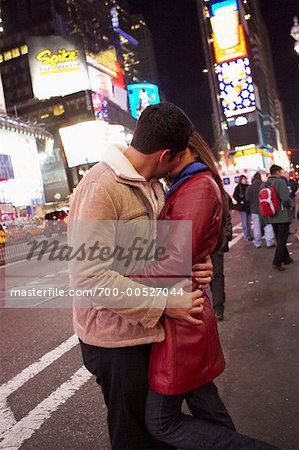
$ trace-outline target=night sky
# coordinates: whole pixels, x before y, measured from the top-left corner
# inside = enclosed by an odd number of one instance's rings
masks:
[[[195,0],[129,0],[132,12],[140,12],[144,14],[147,23],[152,32],[153,36],[160,81],[159,85],[167,100],[175,103],[185,110],[195,123],[199,131],[211,145],[213,141],[213,135],[210,122],[211,112],[210,96],[207,75],[202,73],[205,64]],[[279,95],[284,107],[288,133],[289,147],[299,148],[299,57],[293,49],[294,41],[290,34],[290,30],[293,25],[293,16],[299,16],[298,0],[260,0],[264,20],[269,33],[275,73]]]

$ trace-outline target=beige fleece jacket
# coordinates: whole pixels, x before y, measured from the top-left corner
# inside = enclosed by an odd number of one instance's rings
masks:
[[[159,320],[166,306],[167,296],[158,290],[151,290],[151,296],[134,294],[144,287],[124,275],[123,261],[96,259],[90,261],[87,257],[74,259],[68,263],[71,288],[75,289],[73,320],[75,332],[82,341],[91,345],[107,347],[123,347],[162,341],[164,337],[164,332]],[[153,227],[164,202],[164,193],[161,184],[156,180],[146,181],[134,168],[124,154],[125,148],[119,145],[111,145],[105,152],[104,161],[97,164],[86,174],[77,187],[71,197],[68,225],[68,244],[74,248],[84,244],[86,248],[96,241],[100,247],[119,244],[119,239],[126,240],[126,233],[138,233],[138,227],[142,227],[142,233],[153,236]],[[91,297],[80,295],[82,289],[96,289],[97,294]],[[146,263],[142,261],[133,262],[130,267],[131,271],[138,269]],[[119,295],[106,295],[100,293],[106,288],[106,292],[118,292]],[[126,292],[134,292],[129,297]],[[121,233],[117,228],[121,224]]]

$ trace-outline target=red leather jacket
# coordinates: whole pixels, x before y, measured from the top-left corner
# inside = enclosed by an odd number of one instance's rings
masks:
[[[150,388],[162,394],[179,394],[192,390],[213,380],[224,370],[225,364],[218,334],[216,318],[209,298],[205,292],[203,312],[197,316],[203,321],[202,325],[197,326],[165,316],[162,317],[162,323],[166,332],[167,346],[165,341],[153,344],[150,361],[149,380]],[[190,263],[194,264],[213,252],[217,244],[221,226],[222,205],[219,188],[209,171],[196,174],[181,184],[172,192],[160,214],[159,220],[179,221],[192,220],[192,259]],[[165,276],[174,277],[183,273],[189,264],[189,277],[191,272],[190,265],[187,260],[190,255],[190,246],[187,242],[191,237],[179,226],[179,222],[173,223],[177,225],[172,227],[169,221],[171,229],[166,233],[164,226],[159,234],[158,227],[157,247],[162,243],[168,250],[169,258],[164,261],[156,261],[145,268],[143,274],[151,279],[151,284],[155,284],[155,279],[163,274],[164,278],[159,280],[159,285],[165,280],[164,284],[169,286],[171,280]],[[177,279],[173,277],[171,285],[176,283]],[[199,286],[193,281],[193,290]]]

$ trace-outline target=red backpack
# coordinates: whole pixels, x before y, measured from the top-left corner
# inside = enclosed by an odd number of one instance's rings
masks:
[[[274,216],[279,209],[280,207],[280,202],[277,195],[276,191],[274,187],[271,183],[267,182],[263,185],[265,186],[260,190],[259,195],[259,200],[260,210],[263,216],[267,217],[270,216]]]

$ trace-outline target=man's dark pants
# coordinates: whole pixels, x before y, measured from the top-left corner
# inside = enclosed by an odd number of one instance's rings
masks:
[[[273,261],[273,265],[280,266],[284,263],[288,263],[290,260],[290,256],[287,247],[287,242],[289,233],[290,223],[274,223],[272,224],[275,236],[277,242],[275,254]]]
[[[91,373],[96,376],[96,381],[101,387],[106,405],[108,410],[108,425],[109,433],[112,449],[151,449],[174,448],[166,444],[157,441],[146,431],[145,424],[145,407],[148,390],[148,378],[149,358],[151,345],[141,345],[129,347],[109,348],[99,347],[86,344],[79,340],[83,357],[84,364]]]

